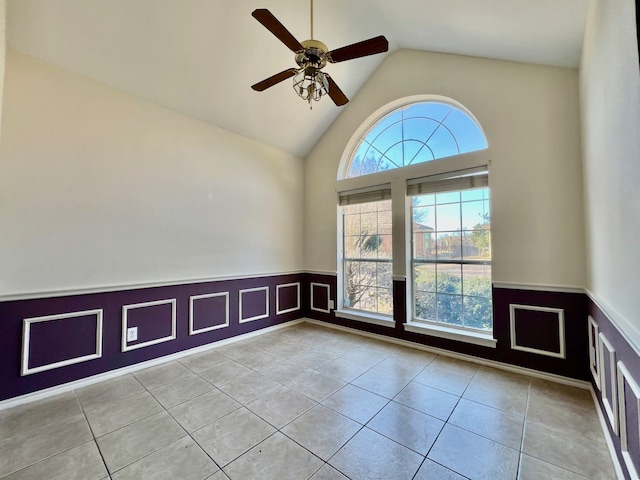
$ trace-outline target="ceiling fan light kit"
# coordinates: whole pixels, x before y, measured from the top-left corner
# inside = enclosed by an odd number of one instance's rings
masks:
[[[323,95],[328,94],[329,88],[328,81],[326,75],[321,72],[311,68],[300,71],[300,72],[294,76],[293,87],[297,94],[304,100],[308,101],[311,107],[312,101],[319,101]]]
[[[321,70],[329,63],[335,63],[380,53],[388,51],[388,42],[384,36],[379,36],[331,51],[327,47],[323,42],[313,39],[313,0],[311,4],[311,39],[300,42],[266,9],[257,9],[252,12],[252,16],[258,21],[295,54],[295,60],[298,67],[285,70],[253,85],[252,90],[263,91],[293,76],[293,87],[296,94],[309,103],[311,109],[313,101],[318,101],[324,96],[329,96],[337,106],[345,105],[349,100],[329,75]]]

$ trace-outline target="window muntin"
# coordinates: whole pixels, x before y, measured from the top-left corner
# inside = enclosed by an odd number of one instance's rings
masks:
[[[486,331],[492,329],[491,246],[489,188],[478,188],[412,196],[412,242],[413,320]]]
[[[393,315],[392,274],[392,249],[391,200],[376,201],[342,206],[343,234],[343,308],[379,314]]]
[[[479,150],[487,149],[487,141],[480,127],[472,117],[455,106],[439,102],[430,101],[411,104],[395,109],[383,117],[367,131],[354,150],[347,172],[347,178],[361,176]]]

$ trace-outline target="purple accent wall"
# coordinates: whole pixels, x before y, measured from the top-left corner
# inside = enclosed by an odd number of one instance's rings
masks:
[[[399,333],[403,331],[403,323],[405,323],[407,318],[406,311],[406,281],[393,280],[393,292],[394,320],[396,324],[396,329]]]
[[[171,336],[172,332],[172,303],[132,308],[127,310],[127,328],[138,327],[138,337],[136,341],[127,342],[127,346],[131,346]]]
[[[639,417],[638,407],[636,398],[630,391],[630,389],[625,391],[626,411],[626,424],[628,435],[628,450],[633,460],[636,471],[640,471],[640,446]]]
[[[279,309],[282,311],[291,309],[300,308],[300,305],[298,305],[298,285],[289,285],[291,286],[281,287],[277,291],[277,299],[279,303]]]
[[[96,353],[96,339],[97,319],[96,315],[83,316],[32,323],[30,327],[30,341],[28,367],[34,368]]]
[[[223,325],[226,321],[226,296],[217,296],[215,297],[211,297],[196,299],[193,300],[193,326],[194,330],[198,330],[220,325]]]
[[[598,326],[600,333],[604,335],[615,351],[616,361],[621,361],[626,367],[635,382],[640,385],[640,356],[623,336],[614,324],[595,302],[588,298],[588,312],[594,319]],[[637,404],[634,398],[629,398],[629,395],[625,395],[626,404],[629,445],[629,451],[634,454],[635,468],[640,472],[640,445],[638,445],[640,434],[638,420]],[[607,426],[626,479],[631,480],[622,456],[620,438],[607,422]],[[592,380],[594,390],[597,396],[601,411],[606,418],[604,407],[602,403],[602,392],[597,387],[594,381]],[[610,373],[608,367],[603,366],[602,370],[606,382],[610,382]]]
[[[498,342],[498,354],[501,361],[581,380],[588,380],[590,376],[589,370],[587,304],[585,295],[581,293],[569,293],[493,288],[494,316],[494,335]],[[565,359],[510,349],[510,317],[509,308],[511,304],[542,307],[558,308],[564,310],[565,334]],[[558,352],[557,323],[557,315],[553,314],[543,320],[539,328],[555,332],[547,337],[538,336],[535,341],[537,349]],[[523,337],[517,329],[516,335],[520,342]],[[531,317],[529,323],[534,321]]]
[[[336,301],[337,279],[335,275],[311,274],[306,272],[303,277],[303,282],[301,286],[302,315],[313,319],[329,321],[334,317],[333,313],[326,313],[312,309],[311,307],[324,310],[328,309],[330,299]],[[311,303],[311,290],[313,287],[313,306]],[[317,283],[322,285],[312,287],[310,283]],[[328,293],[325,285],[329,286]]]
[[[561,341],[558,328],[559,322],[558,314],[554,312],[550,312],[521,309],[514,309],[514,318],[516,334],[516,343],[520,346],[557,353],[560,353],[561,347]]]
[[[167,355],[300,318],[303,312],[297,311],[275,316],[275,293],[277,285],[302,281],[304,274],[284,275],[178,285],[58,297],[0,302],[0,400],[14,397]],[[20,376],[23,319],[103,308],[103,354],[101,358],[24,376]],[[177,339],[121,353],[122,315],[122,306],[168,299],[176,298]],[[230,323],[228,327],[189,336],[189,296],[211,293],[229,290]],[[90,349],[94,352],[95,338],[87,329],[68,329],[64,328],[58,333],[64,337],[64,342],[49,342],[44,340],[39,332],[35,337],[39,343],[35,349],[32,344],[32,357],[35,363],[50,363],[51,359],[65,358]],[[238,320],[238,290],[261,287],[269,286],[270,310],[267,318],[240,324]],[[140,323],[138,334],[140,340],[164,335],[167,328],[167,314],[164,309],[171,305],[163,305],[157,312],[161,319],[150,316]],[[261,311],[264,311],[264,292],[258,292]],[[251,309],[251,301],[244,300]],[[157,309],[140,309],[149,312]]]
[[[242,292],[241,296],[242,306],[242,321],[250,318],[264,315],[265,313],[269,313],[267,304],[268,300],[269,291],[263,290],[258,290],[256,291]]]
[[[610,364],[612,363],[610,358],[609,351],[605,345],[603,349],[603,356],[601,359],[601,367],[603,372],[605,372],[605,380],[607,385],[606,390],[606,394],[605,396],[609,402],[610,405],[614,405],[614,402],[618,400],[612,395],[614,394],[613,389],[617,385],[616,378],[612,379],[610,374],[612,365]],[[614,362],[618,361],[614,357]],[[617,365],[613,365],[614,370]],[[601,384],[601,387],[604,391],[604,388]]]
[[[323,284],[311,286],[312,290],[313,303],[310,307],[314,309],[328,310],[329,302],[331,296],[327,296],[327,288],[323,285],[328,282],[313,282],[316,283],[321,283]],[[335,287],[330,283],[330,291],[334,291]],[[332,283],[335,284],[335,278]]]

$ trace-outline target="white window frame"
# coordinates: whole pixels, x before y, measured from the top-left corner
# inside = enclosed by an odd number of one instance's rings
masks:
[[[491,176],[490,148],[395,169],[346,179],[346,176],[351,158],[360,141],[372,125],[394,109],[408,104],[429,101],[451,104],[469,115],[482,130],[481,125],[467,108],[452,99],[435,95],[418,95],[397,100],[378,109],[365,120],[351,138],[346,147],[341,160],[336,181],[337,229],[337,307],[344,304],[343,266],[344,262],[342,217],[338,199],[341,193],[365,189],[383,185],[391,185],[393,254],[392,267],[393,279],[407,281],[406,309],[407,315],[404,325],[406,331],[455,340],[495,348],[496,342],[491,333],[454,329],[437,325],[417,324],[411,321],[412,313],[412,297],[410,283],[411,244],[408,240],[411,234],[410,207],[411,200],[407,195],[407,182],[418,178],[485,167]],[[395,320],[359,311],[346,311],[339,308],[335,312],[336,316],[389,327],[395,327]]]
[[[341,260],[340,261],[338,284],[339,293],[338,298],[338,307],[335,313],[338,317],[362,321],[379,325],[391,327],[395,326],[392,315],[378,313],[347,307],[344,304],[345,300],[344,295],[344,267],[346,262],[351,261],[369,261],[377,263],[389,263],[393,269],[393,259],[389,260],[371,259],[359,259],[345,258],[344,249],[344,219],[342,206],[339,206],[338,216],[339,218],[339,244],[338,249]],[[338,203],[342,203],[345,198],[359,197],[365,201],[346,202],[345,206],[349,204],[363,204],[386,200],[390,200],[391,190],[390,185],[384,184],[379,186],[347,192],[340,192]]]
[[[433,327],[438,331],[466,332],[479,335],[482,339],[490,332],[492,338],[492,330],[486,330],[456,325],[438,321],[432,321],[424,319],[418,319],[415,314],[414,268],[416,264],[430,264],[437,265],[444,264],[467,265],[474,265],[479,263],[462,260],[446,262],[417,260],[413,256],[414,249],[413,240],[413,217],[412,200],[414,196],[453,192],[460,192],[470,188],[468,182],[458,182],[454,176],[444,174],[443,178],[437,175],[435,179],[421,179],[409,181],[407,199],[409,207],[408,218],[410,222],[408,226],[409,244],[408,274],[407,289],[411,288],[410,297],[410,322],[411,326],[422,325]],[[487,168],[471,169],[467,178],[477,177],[481,179],[477,188],[488,188],[488,176],[480,173]],[[425,189],[422,193],[418,193],[417,189],[413,188],[422,185]],[[491,194],[488,199],[491,204]],[[491,259],[488,264],[491,265]]]
[[[347,176],[352,158],[355,154],[361,142],[366,136],[370,129],[378,123],[385,116],[402,107],[414,104],[429,102],[435,102],[449,105],[461,111],[474,121],[489,144],[487,137],[481,124],[476,118],[470,110],[458,102],[448,97],[430,94],[421,94],[398,99],[387,104],[381,107],[374,112],[366,119],[362,123],[352,136],[347,144],[342,156],[338,169],[337,176],[337,181],[353,180],[371,177],[385,172],[378,172],[357,177],[347,178]],[[454,156],[432,160],[424,163],[428,164],[442,160],[448,160],[466,155],[472,153],[487,152],[488,149],[476,151]],[[396,172],[422,165],[422,163],[412,165],[390,170],[386,172]],[[416,176],[408,178],[418,178]]]

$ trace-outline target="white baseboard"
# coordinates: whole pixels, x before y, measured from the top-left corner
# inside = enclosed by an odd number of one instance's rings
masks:
[[[5,400],[0,402],[0,411],[9,408],[39,400],[121,376],[188,356],[224,346],[277,330],[295,325],[303,322],[303,318],[295,320],[236,336],[210,344],[204,345],[164,356],[136,364],[92,376],[23,395]]]

